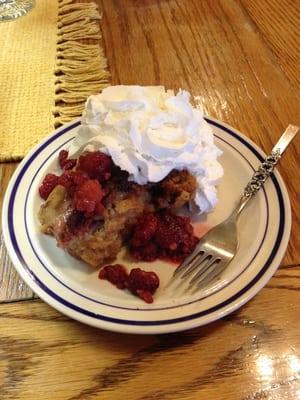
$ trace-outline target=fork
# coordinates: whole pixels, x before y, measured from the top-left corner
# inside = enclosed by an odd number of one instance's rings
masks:
[[[239,244],[237,226],[238,217],[250,199],[252,199],[263,185],[267,179],[273,172],[275,166],[280,159],[283,153],[299,131],[300,127],[293,125],[289,125],[269,155],[265,159],[253,175],[251,179],[244,189],[243,193],[237,205],[227,219],[213,228],[201,238],[194,251],[178,266],[172,277],[180,277],[182,281],[190,279],[187,289],[200,289],[206,286],[218,277],[224,270],[237,253]]]

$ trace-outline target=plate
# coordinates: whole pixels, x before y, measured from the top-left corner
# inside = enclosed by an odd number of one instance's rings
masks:
[[[174,265],[162,262],[138,264],[141,268],[157,272],[160,278],[160,286],[155,295],[154,304],[147,304],[131,294],[117,289],[108,282],[97,279],[98,271],[73,258],[57,247],[54,238],[40,233],[37,215],[41,200],[37,194],[38,187],[46,173],[58,169],[57,157],[60,150],[67,147],[76,134],[81,121],[77,120],[55,131],[31,151],[18,167],[11,180],[5,196],[3,208],[3,229],[5,242],[12,261],[20,275],[36,294],[54,308],[74,319],[93,326],[113,331],[140,334],[154,334],[185,330],[209,323],[226,315],[240,307],[254,296],[270,279],[278,267],[287,247],[291,226],[291,213],[287,190],[277,170],[266,183],[264,187],[241,214],[239,222],[240,246],[237,255],[216,284],[202,292],[191,295],[184,294],[180,287],[168,284],[174,270]],[[196,222],[196,226],[212,226],[224,220],[230,213],[240,196],[244,187],[265,156],[263,152],[245,136],[222,122],[206,117],[213,130],[217,145],[224,151],[220,160],[224,168],[225,173],[219,188],[219,202],[214,211]],[[125,264],[130,267],[130,262],[126,259]]]

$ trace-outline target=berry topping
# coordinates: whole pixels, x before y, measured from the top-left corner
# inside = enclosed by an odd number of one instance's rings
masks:
[[[126,288],[126,283],[128,278],[128,274],[124,266],[120,264],[117,264],[113,265],[108,265],[102,268],[99,273],[99,278],[102,279],[107,280],[116,286],[117,288],[122,289]]]
[[[49,195],[57,184],[58,184],[58,181],[59,177],[54,174],[48,173],[50,174],[47,174],[43,180],[43,181],[39,188],[39,193],[41,197],[45,200],[47,199]]]
[[[130,271],[126,285],[129,290],[133,293],[137,295],[141,298],[148,303],[153,303],[153,298],[152,296],[156,290],[159,286],[159,279],[155,272],[150,272],[144,271],[139,268],[135,268]]]
[[[167,258],[175,262],[179,262],[192,252],[198,240],[194,235],[192,226],[189,218],[174,215],[164,211],[159,213],[146,213],[139,219],[133,230],[132,237],[129,242],[131,255],[137,260],[142,261],[152,261],[158,258]]]
[[[61,150],[58,157],[59,161],[59,166],[60,164],[61,169],[65,170],[69,170],[75,167],[77,160],[75,159],[69,159],[68,156],[68,151],[64,150]]]
[[[152,293],[149,292],[149,291],[141,289],[137,289],[136,293],[138,296],[139,297],[147,303],[153,303],[153,298]]]
[[[63,172],[63,174],[59,177],[58,182],[58,183],[66,188],[69,194],[69,195],[73,196],[75,189],[89,179],[87,174],[84,173],[79,171],[71,171],[70,170]]]
[[[175,215],[167,213],[162,213],[160,216],[160,223],[155,235],[154,240],[159,246],[161,250],[161,256],[166,257],[175,262],[181,262],[193,251],[198,241],[193,232],[193,228],[191,224],[190,218]]]
[[[70,170],[74,168],[77,162],[77,160],[75,159],[69,159],[64,163],[63,170],[67,171],[65,170]]]
[[[101,183],[109,179],[111,175],[111,172],[113,164],[111,158],[105,154],[98,151],[93,152],[89,152],[84,154],[79,157],[77,169],[84,172],[88,174],[91,179],[98,179]]]
[[[68,158],[68,151],[64,150],[62,150],[59,152],[58,161],[59,159],[59,164],[61,168],[62,170],[65,162]]]
[[[148,272],[141,269],[137,268],[132,269],[128,275],[126,268],[120,264],[116,264],[114,265],[108,265],[102,268],[99,273],[99,279],[107,280],[113,284],[119,289],[123,289],[127,288],[131,292],[139,297],[147,303],[153,303],[153,295],[156,290],[159,286],[159,279],[155,272]]]
[[[103,197],[103,192],[100,183],[96,180],[92,180],[90,179],[85,181],[80,185],[76,189],[74,194],[73,203],[74,207],[77,211],[81,211],[86,214],[90,215],[95,213],[95,211],[99,212],[99,207],[98,205],[101,201]],[[103,211],[102,207],[100,211]]]
[[[131,254],[135,260],[142,261],[148,261],[148,262],[156,260],[158,256],[158,249],[156,244],[151,242],[149,242],[143,246],[137,247],[132,246],[130,249]]]
[[[149,242],[150,239],[152,238],[156,231],[158,226],[158,218],[156,214],[154,213],[145,213],[139,220],[133,233],[132,239],[131,240],[131,244],[134,246],[140,246],[144,245]]]
[[[158,227],[155,233],[155,242],[161,247],[168,250],[175,250],[186,240],[189,235],[185,228],[184,224],[181,223],[180,217],[165,213],[160,216],[160,222]]]

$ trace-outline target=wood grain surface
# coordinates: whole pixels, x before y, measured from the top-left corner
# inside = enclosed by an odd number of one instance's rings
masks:
[[[1,235],[0,242],[0,302],[7,302],[0,305],[0,399],[26,400],[39,399],[71,400],[120,399],[124,397],[134,400],[219,400],[293,400],[300,399],[300,342],[299,338],[300,292],[300,257],[299,242],[300,232],[299,175],[300,136],[290,147],[280,163],[279,169],[286,183],[292,204],[293,224],[289,246],[280,268],[265,288],[252,300],[235,313],[208,326],[177,334],[145,337],[116,334],[90,328],[61,315],[39,300],[32,300],[34,295],[18,277],[9,261]],[[300,41],[299,36],[300,2],[291,0],[97,0],[103,12],[102,28],[104,44],[113,83],[153,85],[162,84],[169,88],[184,88],[190,91],[202,105],[207,115],[218,118],[240,130],[268,152],[288,123],[300,124],[299,99],[299,63]],[[9,179],[15,168],[15,164],[1,164],[0,169],[0,206]]]
[[[84,326],[65,317],[38,300],[0,305],[1,326],[0,331],[0,398],[18,400],[43,400],[47,399],[64,400],[119,400],[125,398],[135,400],[293,400],[299,399],[300,363],[299,353],[300,339],[297,328],[300,311],[299,292],[300,288],[298,270],[294,267],[279,272],[269,285],[250,302],[234,314],[207,326],[176,334],[151,336],[136,336],[112,333]],[[282,304],[289,304],[283,313]]]
[[[24,299],[31,299],[35,297],[34,293],[32,291],[23,281],[19,276],[17,272],[13,266],[7,252],[3,237],[2,231],[1,229],[0,236],[0,303],[3,302]],[[10,179],[17,166],[17,163],[5,163],[7,164],[0,163],[0,209],[2,210],[3,199],[3,195],[5,192],[8,185]],[[2,227],[2,212],[0,218],[0,222]]]
[[[300,2],[292,0],[272,1],[274,0],[241,0],[241,2],[252,21],[253,26],[256,27],[264,42],[270,49],[274,55],[278,64],[281,69],[283,74],[287,76],[298,95],[300,91],[300,77],[299,73],[300,69],[299,46],[299,31],[300,9]]]

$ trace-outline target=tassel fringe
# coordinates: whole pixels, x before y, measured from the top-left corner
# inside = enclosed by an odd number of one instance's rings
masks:
[[[55,119],[55,128],[60,126],[81,115],[83,110],[86,99],[92,94],[96,94],[109,85],[109,74],[107,70],[107,62],[103,51],[97,43],[89,43],[92,41],[98,41],[102,38],[99,23],[101,16],[95,3],[73,3],[73,0],[59,0],[57,51],[57,55],[55,73],[56,77],[55,84],[55,106],[53,110],[53,114]],[[85,40],[89,39],[88,43],[83,43],[79,40]]]

